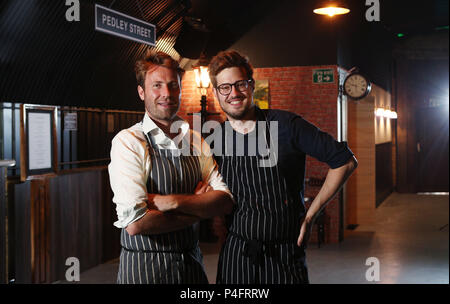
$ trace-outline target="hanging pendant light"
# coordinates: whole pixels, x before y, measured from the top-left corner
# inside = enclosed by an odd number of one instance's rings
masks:
[[[351,11],[347,7],[343,2],[344,1],[320,1],[318,7],[312,11],[314,12],[314,13],[322,15],[327,15],[331,17],[335,16],[336,15],[346,14],[350,12]]]

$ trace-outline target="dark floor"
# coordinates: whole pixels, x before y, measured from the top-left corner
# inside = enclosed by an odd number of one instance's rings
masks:
[[[376,225],[370,226],[362,224],[352,231],[346,231],[344,241],[337,244],[325,244],[319,248],[312,243],[307,250],[307,259],[311,284],[352,283],[383,283],[387,284],[398,283],[408,284],[425,283],[449,284],[449,232],[448,228],[449,214],[449,195],[423,195],[394,193],[376,209]],[[108,283],[115,283],[118,265],[118,259],[81,273],[80,284]],[[217,244],[201,243],[205,266],[210,283],[215,283],[216,270],[219,247]],[[376,273],[372,271],[376,265],[370,258],[376,258],[379,263],[379,281],[368,281],[365,277],[376,279]]]

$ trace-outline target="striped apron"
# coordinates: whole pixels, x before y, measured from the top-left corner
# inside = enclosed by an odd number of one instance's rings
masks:
[[[229,188],[235,198],[236,204],[232,214],[227,220],[228,235],[219,257],[218,269],[216,283],[221,284],[293,284],[308,283],[308,277],[306,265],[304,248],[298,247],[296,244],[300,229],[301,218],[304,213],[304,207],[298,194],[296,196],[288,193],[285,179],[278,164],[272,167],[262,167],[258,165],[261,158],[258,154],[254,155],[248,155],[248,151],[244,151],[243,156],[227,155],[216,157],[220,172]],[[251,136],[270,142],[270,137],[267,127],[263,136],[257,136],[260,131],[256,128],[251,132],[245,135],[245,141],[252,142]],[[230,133],[223,133],[225,147],[237,135],[233,129]]]
[[[129,235],[124,228],[121,232],[121,251],[117,283],[122,284],[185,284],[208,283],[203,264],[203,258],[198,243],[198,232],[193,225],[184,229],[168,233],[151,235]],[[175,155],[174,151],[158,148],[149,133],[147,139],[151,161],[151,167],[147,182],[147,192],[164,195],[186,193],[193,193],[196,186],[202,178],[198,157],[194,156]]]

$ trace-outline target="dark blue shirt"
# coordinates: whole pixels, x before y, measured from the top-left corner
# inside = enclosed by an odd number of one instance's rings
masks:
[[[306,154],[328,164],[332,168],[337,168],[347,163],[353,155],[345,142],[337,142],[332,136],[316,127],[297,114],[281,110],[262,110],[256,107],[256,112],[258,123],[254,130],[244,135],[236,132],[230,127],[228,122],[222,123],[222,148],[213,147],[219,170],[233,195],[236,202],[235,208],[229,224],[230,231],[249,239],[268,240],[295,239],[298,235],[301,217],[305,214],[304,199],[304,183],[306,160]],[[260,166],[260,161],[266,159],[268,151],[276,154],[274,166],[264,167]],[[277,122],[278,130],[273,133],[272,122]],[[266,144],[271,149],[263,149]],[[259,144],[263,141],[264,145]]]
[[[255,107],[256,111],[257,120],[261,122],[265,121],[270,129],[270,122],[276,121],[278,124],[278,155],[277,164],[281,170],[288,184],[289,192],[294,193],[299,193],[304,187],[304,182],[306,162],[306,154],[320,161],[325,163],[331,168],[337,168],[347,163],[353,155],[346,142],[338,142],[329,134],[321,130],[297,114],[287,111],[274,109],[264,110]],[[254,134],[258,141],[261,137],[258,135],[262,128],[255,128],[255,130],[243,136],[244,140],[242,147],[240,141],[235,138],[240,136],[232,129],[232,133],[226,132],[225,123],[221,123],[223,138],[222,149],[222,153],[225,154],[225,143],[227,138],[233,137],[233,155],[247,155],[252,154],[252,149],[249,149],[249,138]],[[260,146],[256,144],[256,154],[261,158],[261,154],[267,155],[267,151],[259,151]],[[216,161],[220,161],[220,157],[216,156]],[[266,134],[270,134],[269,130]]]

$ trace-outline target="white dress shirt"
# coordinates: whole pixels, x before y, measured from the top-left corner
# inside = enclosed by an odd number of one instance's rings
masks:
[[[144,216],[147,210],[147,180],[150,170],[151,163],[147,141],[144,134],[149,132],[158,148],[163,149],[178,149],[177,144],[169,137],[159,128],[146,113],[142,123],[140,122],[127,129],[122,130],[113,138],[110,155],[111,161],[108,167],[111,188],[114,194],[113,201],[116,205],[118,220],[113,224],[119,228],[124,228],[128,225]],[[223,191],[232,196],[222,177],[218,171],[217,165],[211,154],[210,148],[197,132],[190,129],[187,122],[178,117],[177,123],[181,130],[180,137],[183,138],[192,134],[192,138],[198,138],[193,140],[192,145],[195,152],[199,154],[199,159],[202,176],[202,182],[208,184],[215,190]]]

